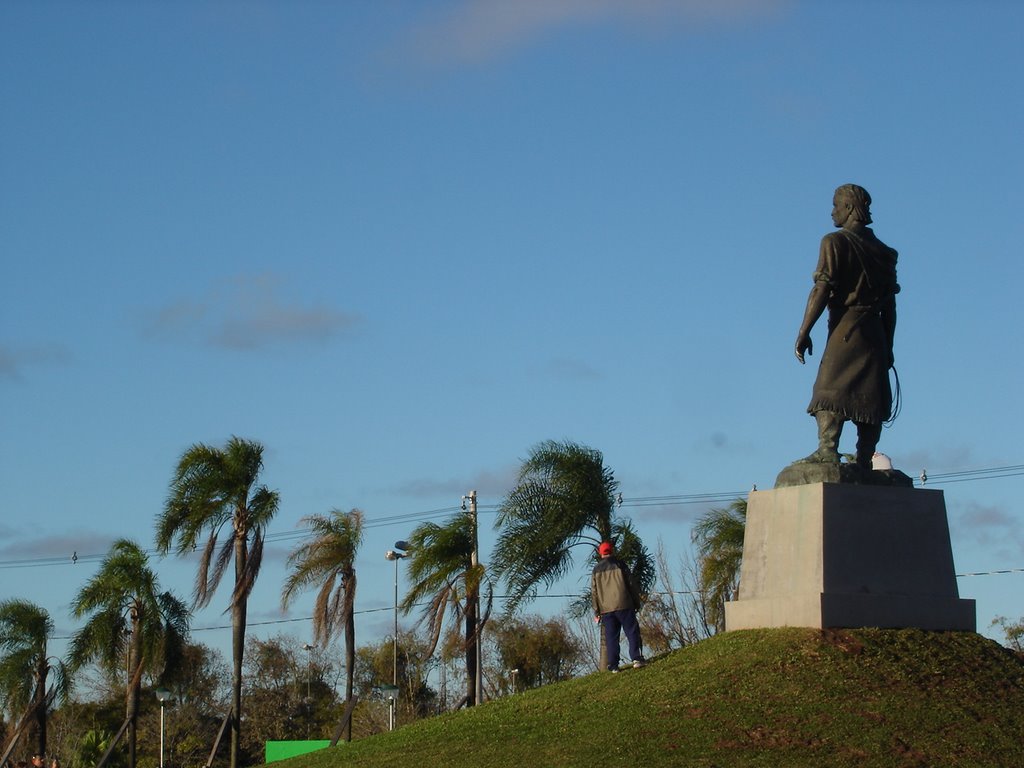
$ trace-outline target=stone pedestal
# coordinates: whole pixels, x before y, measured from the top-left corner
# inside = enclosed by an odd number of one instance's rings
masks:
[[[816,627],[870,627],[976,631],[975,601],[959,598],[942,491],[827,483],[819,483],[750,493],[738,600],[726,603],[726,630],[788,626]]]

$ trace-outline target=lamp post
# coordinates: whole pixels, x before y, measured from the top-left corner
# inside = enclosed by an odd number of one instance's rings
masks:
[[[307,654],[307,693],[306,697],[307,719],[307,740],[309,740],[312,715],[311,680],[311,653],[314,647],[311,643],[304,643],[303,648]]]
[[[171,692],[167,689],[163,687],[158,687],[154,692],[160,704],[160,753],[159,768],[164,768],[165,720],[165,704],[173,701]]]
[[[516,679],[518,674],[520,670],[517,668],[513,668],[515,669],[510,670],[512,685],[512,693],[515,694],[516,692]]]
[[[395,541],[395,549],[389,550],[385,553],[386,559],[395,563],[394,593],[394,625],[393,648],[393,685],[397,690],[398,682],[398,610],[399,606],[398,593],[398,562],[409,555],[406,551],[409,547],[409,543],[403,540]],[[397,692],[396,690],[389,706],[389,730],[394,730]]]

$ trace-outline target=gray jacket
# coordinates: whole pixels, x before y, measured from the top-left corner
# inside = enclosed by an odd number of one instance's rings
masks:
[[[601,560],[593,569],[591,591],[594,615],[629,609],[640,609],[641,603],[633,577],[625,564],[613,556]]]

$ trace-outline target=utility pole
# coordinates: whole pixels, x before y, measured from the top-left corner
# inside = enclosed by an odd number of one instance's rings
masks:
[[[479,594],[481,586],[479,582],[476,587],[474,599],[475,606],[474,615],[474,629],[476,654],[474,704],[479,705],[482,701],[482,669],[480,627],[480,603]],[[463,499],[469,498],[469,513],[472,530],[471,566],[476,576],[479,560],[478,545],[477,491],[472,489]]]

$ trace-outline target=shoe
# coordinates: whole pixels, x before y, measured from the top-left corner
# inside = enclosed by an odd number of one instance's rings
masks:
[[[632,665],[634,669],[638,669],[646,666],[646,661],[642,658],[633,661]]]
[[[614,667],[616,668],[609,668],[608,672],[615,674],[619,673],[620,671],[618,667]]]

